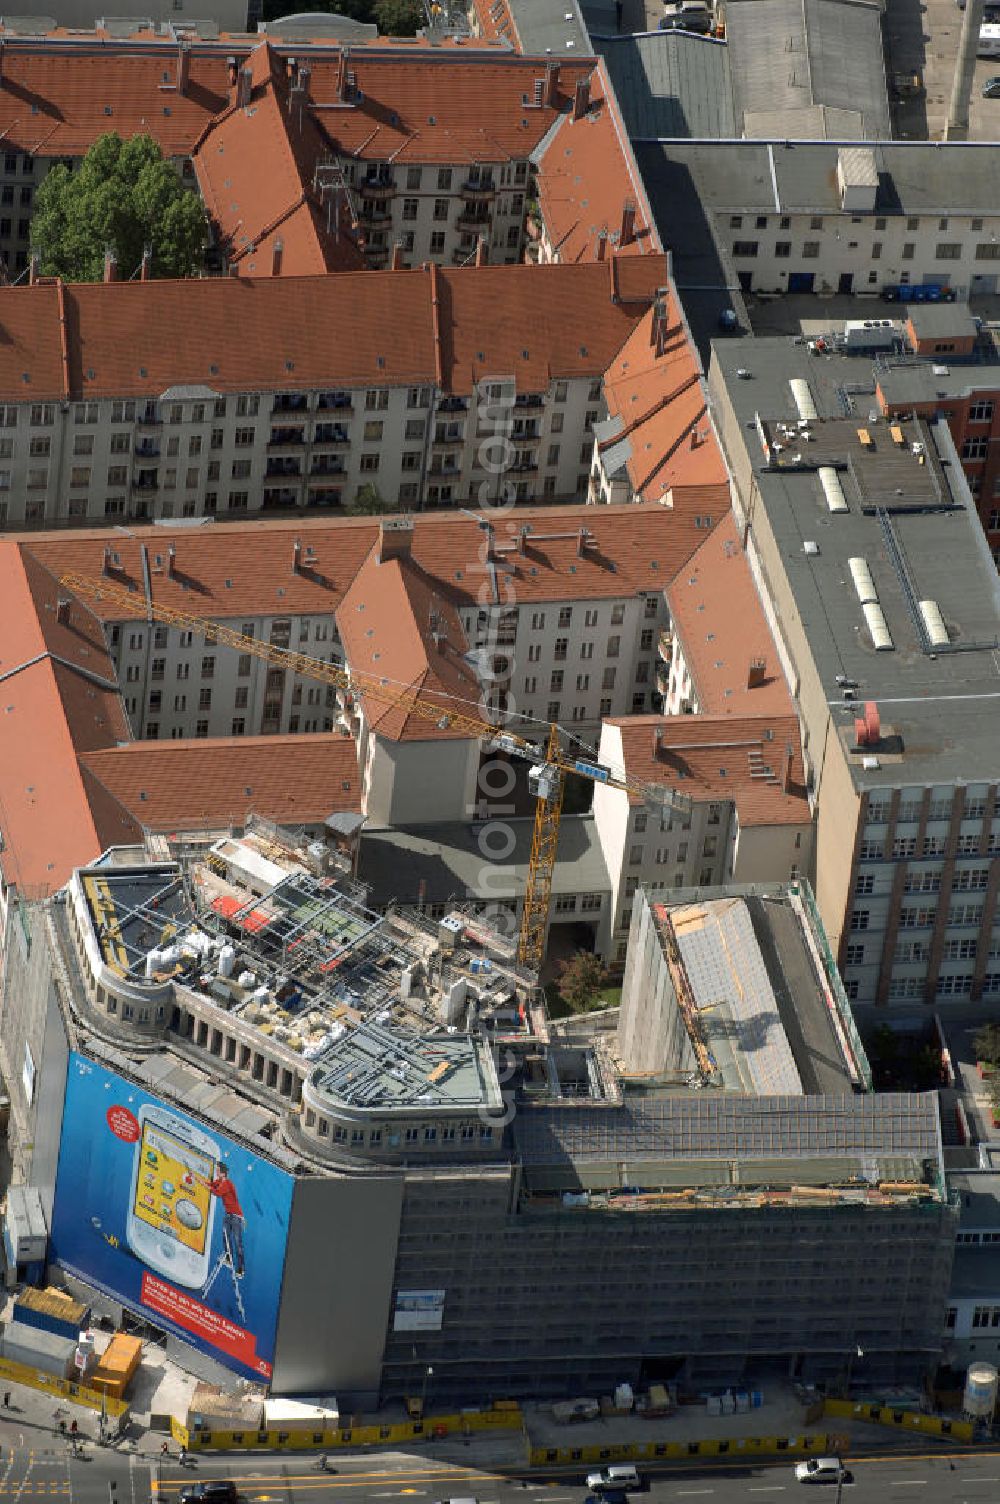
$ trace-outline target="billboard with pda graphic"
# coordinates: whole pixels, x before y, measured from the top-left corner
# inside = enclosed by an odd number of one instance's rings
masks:
[[[64,1269],[245,1376],[267,1381],[271,1376],[294,1179],[219,1132],[74,1051],[69,1060],[51,1234],[51,1255]]]

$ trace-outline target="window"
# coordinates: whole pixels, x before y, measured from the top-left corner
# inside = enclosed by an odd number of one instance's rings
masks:
[[[855,886],[855,893],[859,895],[871,895],[874,890],[874,876],[871,874],[859,874],[856,879]]]
[[[452,168],[445,168],[438,171],[437,184],[438,191],[447,192],[451,190],[452,182]]]
[[[201,664],[201,677],[205,679],[214,677],[214,668],[215,660],[214,656],[209,655],[202,657]]]
[[[371,473],[379,470],[380,457],[378,454],[369,453],[361,455],[360,466],[361,473]]]
[[[384,389],[370,389],[366,391],[365,400],[365,408],[369,411],[386,410],[388,407],[389,391]]]
[[[819,241],[812,240],[803,242],[802,255],[804,259],[816,259],[819,257],[820,245]]]
[[[445,247],[445,232],[441,231],[433,231],[430,237],[430,250],[431,254],[443,254]]]
[[[901,251],[901,259],[905,261],[909,261],[914,259],[915,251],[915,242],[907,242],[903,244]]]
[[[914,856],[916,847],[916,837],[896,837],[892,844],[892,854],[893,858],[909,858]]]
[[[883,248],[883,242],[873,242],[871,250],[871,259],[881,259]]]
[[[617,658],[620,653],[620,642],[621,640],[619,635],[612,635],[607,639],[606,656],[610,658]]]
[[[845,949],[845,965],[855,965],[862,964],[864,960],[865,948],[864,944],[848,944]]]
[[[384,423],[380,420],[372,420],[365,422],[363,430],[363,437],[366,442],[377,442],[382,440]],[[406,437],[411,437],[408,433]]]
[[[956,260],[960,259],[962,248],[961,243],[951,242],[946,243],[940,243],[936,246],[935,253],[935,259],[942,260]]]
[[[415,198],[403,198],[402,219],[405,221],[412,221],[416,220],[418,211],[418,200]]]
[[[447,220],[449,211],[449,200],[444,198],[439,198],[434,200],[433,219],[439,222]]]
[[[783,259],[790,257],[791,253],[791,241],[777,241],[775,245],[774,252],[776,258]]]
[[[729,227],[733,229],[742,229],[743,219],[742,215],[734,214],[730,216],[729,223]]]
[[[823,227],[823,218],[820,216],[815,216],[810,219],[809,229],[814,230],[821,230]]]
[[[987,422],[992,419],[994,410],[994,402],[985,400],[973,403],[969,410],[969,423],[975,423]]]
[[[984,436],[966,439],[962,445],[961,460],[977,462],[986,459],[988,454],[989,442],[988,438]]]
[[[732,252],[735,258],[750,259],[757,257],[759,247],[759,243],[755,241],[736,240],[733,244]]]
[[[853,931],[862,931],[867,930],[869,926],[870,912],[864,909],[856,909],[852,911],[850,921],[850,929]]]

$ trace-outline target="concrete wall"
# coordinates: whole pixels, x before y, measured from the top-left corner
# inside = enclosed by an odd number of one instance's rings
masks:
[[[55,995],[51,955],[46,936],[46,909],[37,903],[20,907],[16,901],[9,904],[0,988],[0,1068],[7,1083],[11,1106],[8,1141],[16,1179],[38,1186],[46,1212],[50,1215],[62,1118],[62,1102],[68,1058],[67,1038]],[[33,1071],[26,1069],[26,1052],[30,1052]]]
[[[391,1316],[393,1281],[403,1195],[403,1176],[372,1176],[298,1179],[294,1193],[277,1332],[272,1390],[278,1394],[335,1393],[341,1406],[372,1403],[379,1386],[384,1343]]]

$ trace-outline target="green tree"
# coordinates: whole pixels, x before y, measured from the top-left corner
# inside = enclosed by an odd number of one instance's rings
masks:
[[[586,1011],[598,997],[604,978],[604,969],[600,960],[594,953],[580,950],[561,964],[559,970],[559,989],[567,1004],[576,1012]]]
[[[150,135],[138,135],[124,141],[115,132],[98,137],[75,172],[59,164],[46,175],[37,192],[31,230],[32,248],[39,254],[43,273],[73,281],[97,281],[103,277],[105,250],[114,250],[120,275],[126,279],[135,274],[147,245],[152,255],[151,274],[156,277],[185,277],[197,269],[202,259],[207,238],[207,219],[198,193],[184,187],[177,173]]]
[[[393,37],[414,36],[419,28],[425,25],[425,17],[423,7],[419,0],[375,0],[373,11],[374,18],[382,35]]]
[[[368,482],[359,488],[353,503],[347,510],[353,515],[383,515],[392,513],[395,509],[391,504],[384,499],[375,484]]]
[[[1000,1024],[990,1022],[984,1024],[976,1031],[973,1041],[977,1060],[981,1061],[990,1065],[996,1065],[1000,1060]]]

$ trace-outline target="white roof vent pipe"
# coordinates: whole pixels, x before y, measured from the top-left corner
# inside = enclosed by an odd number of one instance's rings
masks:
[[[859,600],[864,605],[868,603],[877,603],[878,597],[869,565],[863,557],[852,557],[848,559],[848,564]]]
[[[848,505],[839,476],[835,468],[831,466],[819,466],[818,475],[825,497],[828,508],[831,513],[843,513],[849,510]]]
[[[800,378],[794,378],[788,381],[799,419],[808,420],[817,420],[819,415],[807,380]]]
[[[923,600],[917,603],[929,644],[935,648],[949,645],[950,640],[949,633],[938,604],[932,600]]]

